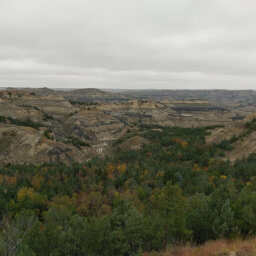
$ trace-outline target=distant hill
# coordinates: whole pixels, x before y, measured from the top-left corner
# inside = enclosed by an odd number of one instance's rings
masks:
[[[83,102],[81,101],[94,102],[117,102],[130,100],[132,97],[121,94],[108,92],[93,88],[77,89],[50,89],[46,87],[42,88],[22,88],[18,90],[20,90],[29,92],[34,94],[38,96],[44,96],[51,95],[60,96],[68,100],[72,101],[76,101]],[[9,90],[17,90],[17,88],[6,88]]]
[[[66,91],[55,91],[55,95],[59,95],[63,97],[68,100],[75,101],[80,101],[99,102],[122,102],[131,99],[131,97],[128,97],[122,94],[119,94],[108,92],[93,88],[89,88],[87,89],[78,89]]]
[[[155,101],[170,100],[197,100],[199,99],[209,101],[215,103],[221,104],[223,106],[229,105],[230,106],[242,107],[253,104],[256,105],[256,91],[252,90],[132,90],[110,89],[106,91],[117,93],[122,93],[138,99],[150,99]]]

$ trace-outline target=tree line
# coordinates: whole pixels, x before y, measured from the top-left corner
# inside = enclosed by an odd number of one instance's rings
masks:
[[[228,161],[222,161],[221,157],[229,148],[222,143],[215,145],[206,145],[205,136],[209,134],[212,128],[174,128],[146,126],[140,126],[139,135],[149,140],[150,144],[144,146],[141,150],[121,151],[117,143],[115,152],[103,158],[95,158],[84,164],[73,163],[70,167],[64,164],[20,165],[8,165],[0,169],[0,219],[2,224],[0,231],[0,254],[25,256],[34,255],[51,256],[74,255],[139,255],[143,252],[159,251],[172,244],[191,242],[200,244],[206,241],[221,238],[245,237],[256,233],[256,157],[252,155],[231,165]]]

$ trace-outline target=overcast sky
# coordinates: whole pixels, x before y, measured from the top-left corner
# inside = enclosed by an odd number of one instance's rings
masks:
[[[10,86],[53,87],[75,87],[119,88],[142,89],[146,88],[185,89],[256,89],[256,0],[250,0],[0,0],[0,87]]]

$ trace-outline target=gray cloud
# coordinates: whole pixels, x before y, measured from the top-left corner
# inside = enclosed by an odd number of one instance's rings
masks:
[[[255,32],[256,19],[255,12],[256,2],[252,0],[119,0],[36,0],[0,0],[0,86],[26,86],[123,88],[165,88],[169,89],[198,88],[256,89],[256,36]]]

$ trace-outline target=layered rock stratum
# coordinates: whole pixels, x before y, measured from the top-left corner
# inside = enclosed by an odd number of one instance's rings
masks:
[[[223,136],[228,138],[234,134],[228,127],[235,128],[240,132],[244,129],[235,121],[244,119],[250,112],[236,106],[229,107],[206,100],[199,99],[179,100],[162,99],[158,101],[147,98],[142,100],[127,94],[106,92],[95,89],[67,90],[54,90],[46,88],[36,89],[26,88],[24,89],[6,89],[0,91],[0,165],[11,163],[20,164],[24,163],[63,162],[67,163],[78,162],[83,162],[95,156],[104,154],[113,141],[126,134],[129,129],[144,124],[162,126],[170,126],[193,127],[219,125],[227,127],[214,132],[210,140],[214,142]],[[250,134],[252,141],[255,134]],[[132,144],[136,145],[135,137]]]

